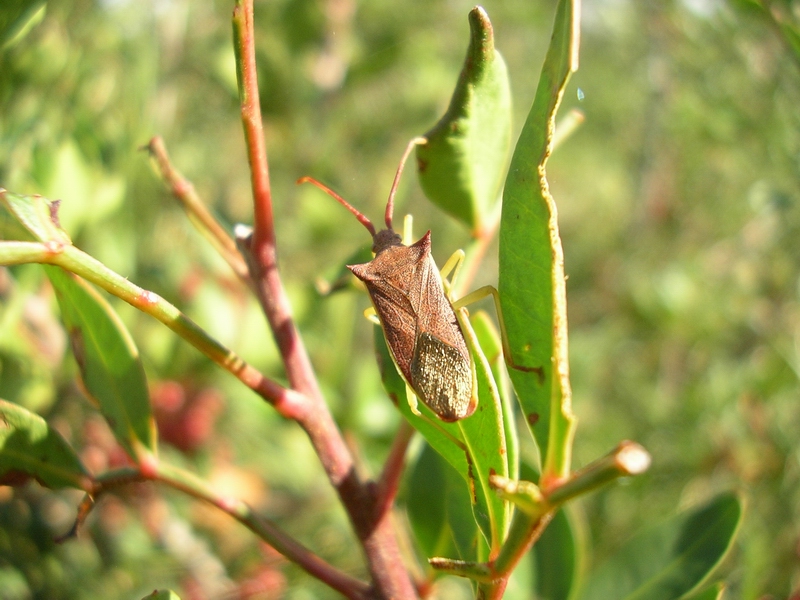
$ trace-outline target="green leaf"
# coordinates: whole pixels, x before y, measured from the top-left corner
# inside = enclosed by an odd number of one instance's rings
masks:
[[[490,543],[493,551],[499,551],[507,532],[511,514],[511,508],[508,502],[502,499],[489,484],[489,475],[494,474],[508,477],[509,469],[504,410],[489,362],[484,353],[481,342],[473,328],[471,319],[460,320],[462,330],[467,338],[476,372],[478,387],[479,403],[474,415],[458,422],[463,438],[471,457],[471,473],[482,490],[474,510],[481,511],[485,502],[491,532]],[[480,328],[484,337],[490,337],[491,332],[484,327]],[[488,560],[489,556],[479,556],[478,560]],[[478,514],[480,524],[482,515]]]
[[[519,443],[515,421],[512,398],[512,393],[509,387],[502,351],[502,344],[500,335],[493,321],[486,311],[480,310],[471,315],[471,322],[480,346],[488,360],[499,395],[505,431],[505,439],[509,478],[514,479],[519,478]]]
[[[498,200],[500,187],[509,152],[511,125],[511,97],[507,71],[504,61],[495,49],[492,26],[484,9],[476,7],[469,14],[471,37],[464,65],[448,109],[440,121],[425,136],[429,143],[417,147],[417,153],[420,183],[427,197],[435,204],[465,224],[477,235],[491,227],[491,217]]]
[[[91,477],[75,452],[57,431],[49,427],[45,420],[38,415],[10,402],[0,399],[0,480],[7,483],[18,474],[24,474],[33,477],[43,485],[54,489],[68,487],[76,488],[88,491],[92,489]]]
[[[540,449],[544,461],[554,461],[546,470],[550,475],[561,476],[568,472],[573,419],[571,415],[567,355],[566,306],[562,249],[558,229],[555,203],[549,193],[544,167],[551,148],[556,112],[570,74],[577,69],[578,15],[572,2],[561,0],[558,5],[552,39],[542,70],[535,98],[514,152],[504,189],[501,221],[498,286],[511,354],[510,360],[520,368],[508,369],[527,421]],[[549,457],[548,439],[552,431],[556,431],[558,456]]]
[[[722,494],[703,506],[680,514],[663,523],[638,534],[624,545],[617,553],[589,575],[580,600],[598,600],[612,598],[623,600],[674,600],[691,591],[705,580],[726,555],[737,532],[741,517],[741,502],[734,493]]]
[[[0,200],[6,207],[17,221],[39,242],[50,242],[67,245],[71,245],[71,241],[66,232],[62,229],[57,216],[59,203],[48,200],[41,196],[30,196],[16,194],[0,188]]]
[[[477,543],[483,542],[473,515],[469,493],[460,474],[426,443],[409,475],[406,495],[407,513],[413,529],[417,543],[425,557],[443,556],[471,560],[477,555]]]
[[[37,20],[36,17],[41,14],[39,12],[45,5],[47,0],[4,0],[0,6],[0,49],[4,48],[12,42],[23,36]]]
[[[724,582],[718,582],[700,591],[683,596],[683,600],[722,600],[725,592],[725,586]]]
[[[156,444],[155,424],[152,415],[145,373],[135,344],[121,321],[111,307],[89,284],[57,267],[46,265],[45,270],[55,289],[63,320],[66,326],[86,391],[95,399],[119,442],[138,464],[155,452]]]
[[[424,419],[414,414],[409,406],[406,393],[406,384],[396,367],[390,354],[381,328],[377,326],[374,329],[374,340],[379,368],[384,388],[392,401],[401,413],[417,431],[421,433],[426,440],[462,477],[465,481],[469,482],[469,466],[464,451],[456,445],[451,438],[455,438],[458,442],[463,444],[463,440],[460,430],[456,424],[440,422],[433,412],[422,403],[418,403],[417,409],[429,419]]]

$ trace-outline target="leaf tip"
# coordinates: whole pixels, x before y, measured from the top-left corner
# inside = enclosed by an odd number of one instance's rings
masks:
[[[494,37],[493,28],[487,12],[482,6],[477,5],[469,13],[469,21],[471,33],[470,48],[470,54],[476,59],[478,59],[478,67],[484,61],[491,59],[494,53]]]

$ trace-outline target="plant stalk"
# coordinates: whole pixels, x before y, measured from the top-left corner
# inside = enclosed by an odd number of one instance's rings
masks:
[[[240,244],[248,250],[245,255],[259,300],[270,325],[283,361],[291,388],[303,395],[304,403],[293,417],[307,433],[328,477],[338,494],[364,550],[377,597],[403,599],[417,596],[407,571],[401,561],[398,543],[387,507],[378,508],[374,485],[363,482],[357,474],[353,458],[323,398],[309,358],[292,316],[290,306],[278,269],[271,195],[269,182],[267,156],[261,117],[256,67],[252,0],[237,0],[233,15],[234,51],[236,58],[242,120],[251,172],[254,206],[254,224],[252,236]]]

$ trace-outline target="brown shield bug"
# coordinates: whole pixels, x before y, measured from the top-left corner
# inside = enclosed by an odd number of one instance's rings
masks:
[[[364,264],[348,265],[348,269],[365,284],[394,360],[406,382],[420,399],[443,421],[452,422],[471,416],[477,405],[472,364],[468,347],[451,302],[445,293],[441,276],[431,255],[430,230],[415,244],[406,247],[392,225],[394,196],[406,161],[416,144],[425,143],[425,138],[416,138],[410,142],[399,164],[388,199],[385,212],[386,229],[378,231],[369,219],[327,186],[310,177],[303,177],[296,183],[312,183],[340,202],[363,224],[373,237],[374,260]]]

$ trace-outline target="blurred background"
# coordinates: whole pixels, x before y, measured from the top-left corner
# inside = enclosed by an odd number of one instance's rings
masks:
[[[574,405],[579,421],[575,444],[575,467],[586,464],[626,438],[641,442],[654,456],[650,473],[626,485],[611,486],[578,503],[592,564],[601,561],[637,529],[726,489],[740,490],[746,501],[745,519],[733,553],[722,567],[732,598],[787,598],[800,587],[800,182],[800,34],[800,2],[689,0],[648,3],[625,0],[586,0],[583,9],[581,68],[571,81],[561,111],[578,108],[586,122],[552,157],[548,173],[559,210],[566,260]],[[77,245],[130,279],[174,302],[211,333],[260,368],[284,381],[272,341],[255,303],[168,196],[140,146],[162,134],[173,160],[224,223],[250,222],[249,176],[239,117],[230,27],[232,0],[53,0],[4,4],[0,13],[7,21],[20,6],[31,9],[26,25],[3,39],[0,54],[0,187],[62,200],[60,220]],[[320,298],[314,281],[331,275],[369,239],[350,214],[309,186],[295,187],[296,178],[311,174],[379,220],[397,163],[408,139],[431,128],[447,106],[467,46],[469,1],[277,0],[255,3],[259,73],[283,273],[303,333],[335,416],[357,446],[366,470],[378,471],[400,418],[382,392],[371,351],[371,327],[361,316],[367,296],[351,292]],[[179,495],[143,485],[102,500],[76,540],[53,542],[70,527],[79,495],[29,486],[0,488],[0,598],[138,598],[157,587],[173,587],[187,598],[325,598],[336,596],[257,542],[243,528]],[[349,527],[303,433],[161,325],[120,302],[114,302],[139,345],[153,389],[165,458],[189,467],[255,505],[328,560],[357,575],[363,570]],[[0,271],[0,396],[37,411],[59,428],[97,472],[121,462],[113,437],[74,384],[76,371],[38,266]],[[518,131],[531,104],[555,14],[553,0],[486,0],[498,47],[509,65]],[[467,231],[426,203],[412,174],[401,185],[397,214],[413,212],[417,232],[433,229],[438,264],[467,242]],[[496,281],[495,247],[475,285]]]

